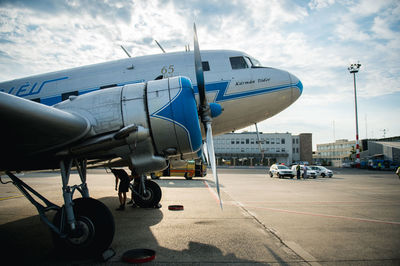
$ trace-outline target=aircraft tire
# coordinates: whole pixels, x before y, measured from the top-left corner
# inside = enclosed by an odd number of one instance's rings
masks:
[[[83,231],[83,235],[75,238],[70,236],[62,238],[57,234],[53,232],[53,240],[57,251],[62,255],[83,258],[99,257],[104,251],[108,249],[112,242],[115,231],[115,225],[113,216],[109,209],[101,202],[92,198],[78,198],[73,200],[74,204],[74,212],[77,225],[80,226]],[[62,210],[61,210],[56,213],[53,221],[54,225],[59,228],[60,226]],[[65,230],[69,227],[65,220],[64,224]]]
[[[139,206],[143,208],[151,208],[157,206],[160,201],[162,196],[162,192],[161,189],[157,183],[150,180],[145,180],[145,184],[147,195],[143,198],[138,195],[134,193],[133,194],[134,202]],[[139,191],[139,189],[140,183],[138,183],[134,185],[134,189],[135,191]]]

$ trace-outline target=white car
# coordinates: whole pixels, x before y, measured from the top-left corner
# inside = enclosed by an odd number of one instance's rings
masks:
[[[308,178],[311,177],[315,179],[317,177],[317,173],[316,171],[311,169],[310,166],[306,166],[307,168],[307,176]],[[294,176],[298,175],[297,174],[297,169],[296,171],[297,165],[293,165],[291,169]],[[300,175],[303,179],[304,177],[304,165],[300,165]]]
[[[326,177],[332,178],[331,177],[333,176],[333,172],[330,170],[322,166],[309,166],[309,168],[317,172],[317,176]]]
[[[283,178],[286,176],[290,176],[288,177],[293,178],[293,174],[291,170],[287,166],[283,165],[274,164],[270,167],[269,174],[271,178],[275,175],[279,178]]]

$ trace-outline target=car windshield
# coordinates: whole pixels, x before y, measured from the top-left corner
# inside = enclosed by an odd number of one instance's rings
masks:
[[[279,164],[278,169],[289,169],[287,166],[280,165]]]
[[[319,166],[319,169],[322,170],[327,170],[325,167],[321,166]]]

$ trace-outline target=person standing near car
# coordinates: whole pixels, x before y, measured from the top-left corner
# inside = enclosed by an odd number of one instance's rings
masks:
[[[304,180],[308,178],[307,173],[307,167],[308,166],[304,165],[303,172],[303,178]]]
[[[300,179],[300,170],[301,168],[299,164],[297,164],[296,169],[296,173],[297,179]]]
[[[400,166],[399,166],[396,171],[397,176],[398,174],[399,180],[400,178]]]

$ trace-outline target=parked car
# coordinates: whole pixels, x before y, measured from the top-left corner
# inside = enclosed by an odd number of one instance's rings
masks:
[[[279,178],[283,178],[286,176],[293,178],[293,174],[291,170],[286,166],[284,165],[274,164],[270,167],[269,174],[271,178],[275,175]]]
[[[351,168],[352,166],[353,165],[349,162],[343,162],[342,165],[343,168]]]
[[[330,179],[333,175],[333,172],[330,170],[322,166],[314,166],[315,165],[307,167],[310,168],[310,169],[315,171],[317,174],[317,176],[325,177],[329,177]]]
[[[310,166],[307,166],[307,176],[310,177],[314,178],[314,180],[317,176],[317,172],[316,171],[311,169]],[[305,167],[304,165],[300,165],[300,175],[303,179],[304,177],[304,167]],[[297,165],[293,165],[291,169],[293,175],[296,176],[297,174],[297,173],[296,169]]]

